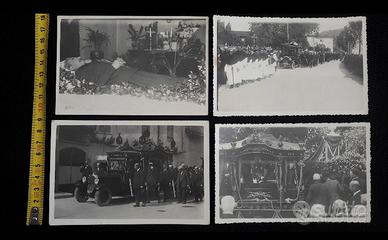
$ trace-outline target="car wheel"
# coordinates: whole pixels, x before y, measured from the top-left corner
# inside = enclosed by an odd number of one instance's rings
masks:
[[[111,191],[108,189],[104,188],[99,190],[95,193],[95,200],[98,206],[106,206],[110,204],[112,197]]]
[[[86,191],[84,191],[78,187],[76,187],[74,191],[74,196],[76,200],[76,201],[82,203],[87,201],[88,199],[88,195]]]

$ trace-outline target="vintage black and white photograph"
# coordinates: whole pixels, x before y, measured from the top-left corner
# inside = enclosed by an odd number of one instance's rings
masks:
[[[85,114],[102,115],[208,115],[208,17],[150,17],[70,16],[58,16],[57,21],[57,70],[56,113],[62,115],[81,115]]]
[[[302,223],[317,222],[370,222],[371,216],[370,205],[371,197],[370,174],[370,123],[321,123],[317,124],[247,124],[243,125],[229,124],[216,126],[216,223],[275,222],[298,222]]]
[[[145,121],[52,121],[51,145],[49,221],[50,225],[118,224],[197,224],[204,225],[210,223],[209,186],[209,176],[208,123],[203,121],[161,121],[157,122]]]
[[[368,114],[367,44],[366,37],[366,17],[284,18],[271,18],[224,16],[214,16],[213,22],[214,106],[214,112],[215,116],[252,115],[283,115]]]

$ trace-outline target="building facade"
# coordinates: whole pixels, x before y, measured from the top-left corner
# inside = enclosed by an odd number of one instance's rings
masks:
[[[333,52],[334,46],[334,39],[332,38],[309,36],[307,36],[306,39],[310,46],[311,47],[316,47],[320,45],[325,46],[325,48],[331,49],[330,50],[330,52]]]
[[[201,127],[141,125],[136,126],[134,125],[127,126],[119,125],[101,125],[97,126],[58,126],[56,138],[55,161],[56,191],[71,192],[73,184],[81,179],[80,166],[87,160],[92,167],[95,161],[105,157],[107,152],[116,151],[117,147],[127,142],[131,147],[142,136],[147,137],[151,142],[156,143],[163,144],[164,147],[171,148],[171,138],[175,143],[175,150],[173,156],[173,165],[176,166],[182,163],[189,166],[201,166],[204,150],[203,128]],[[119,135],[123,141],[118,141]]]

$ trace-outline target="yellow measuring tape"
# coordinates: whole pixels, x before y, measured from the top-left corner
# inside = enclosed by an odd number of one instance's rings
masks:
[[[47,56],[49,21],[49,14],[35,14],[35,65],[33,109],[32,123],[31,146],[30,164],[29,183],[27,214],[27,225],[42,225],[43,215],[44,183],[45,139],[46,115],[46,78]]]

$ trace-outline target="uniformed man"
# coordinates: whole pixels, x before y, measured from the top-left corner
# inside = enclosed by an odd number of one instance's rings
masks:
[[[161,192],[162,190],[163,192],[163,201],[166,202],[167,200],[172,198],[174,192],[175,186],[173,187],[174,182],[173,177],[173,172],[172,165],[167,166],[169,167],[165,166],[161,174],[160,181]]]
[[[91,166],[89,165],[88,160],[85,160],[84,164],[82,165],[81,166],[80,171],[83,177],[84,176],[90,176],[88,175],[92,174],[93,171]]]
[[[182,163],[178,169],[177,183],[177,187],[178,203],[181,203],[186,204],[187,199],[188,191],[190,191],[190,182],[189,173],[187,168],[188,167],[183,164]]]
[[[192,188],[195,202],[197,202],[202,201],[203,195],[203,173],[201,169],[197,166],[194,167],[194,172],[192,182]]]
[[[136,196],[136,204],[133,206],[135,207],[139,207],[140,205],[140,201],[144,207],[146,204],[146,199],[145,194],[146,196],[145,189],[145,177],[144,172],[140,167],[139,163],[135,163],[134,168],[135,170],[132,183],[133,184],[133,188]]]
[[[160,196],[159,191],[160,187],[159,178],[157,173],[154,168],[153,163],[149,162],[149,167],[146,178],[146,186],[147,200],[148,204],[150,202],[152,198],[154,198],[158,200],[158,203],[160,203]]]

